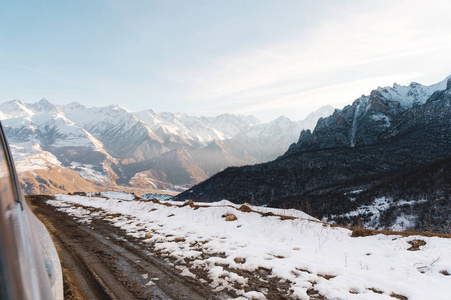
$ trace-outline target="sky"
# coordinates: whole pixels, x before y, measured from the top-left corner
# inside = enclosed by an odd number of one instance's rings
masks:
[[[308,113],[325,105],[341,108],[361,96],[380,86],[409,83],[413,81],[428,85],[441,81],[451,73],[451,1],[379,0],[375,1],[355,0],[332,1],[298,0],[269,1],[265,0],[205,0],[166,0],[162,1],[142,0],[127,1],[107,0],[59,0],[38,1],[0,0],[0,102],[18,99],[30,104],[44,98],[54,103],[63,104],[77,101],[89,107],[119,104],[131,111],[150,109],[157,111],[182,112],[197,116],[214,116],[223,113],[253,115],[265,122],[284,115],[294,120],[303,119]]]

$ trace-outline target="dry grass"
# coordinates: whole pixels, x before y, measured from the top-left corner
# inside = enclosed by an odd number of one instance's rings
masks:
[[[391,297],[402,300],[408,300],[408,298],[402,295],[394,293],[393,291],[390,295]]]
[[[377,234],[376,232],[375,234],[375,230],[368,229],[361,227],[357,227],[359,228],[351,228],[352,232],[352,233],[351,237],[360,237],[371,236]]]
[[[301,268],[295,268],[296,270],[310,274],[312,273],[309,271],[309,270]]]
[[[309,288],[307,291],[307,295],[309,296],[309,299],[314,300],[325,300],[328,298],[326,298],[320,294],[320,293],[313,288]]]
[[[189,200],[191,201],[188,201],[184,203],[183,204],[178,206],[178,207],[182,207],[189,206],[195,210],[199,209],[197,208],[206,207],[210,207],[206,205],[197,205],[193,202],[195,201]]]
[[[115,213],[117,214],[106,214],[107,217],[116,218],[120,217],[121,216],[123,215],[121,214]]]
[[[412,240],[407,242],[412,246],[406,250],[413,251],[419,251],[421,246],[427,245],[426,244],[426,242],[422,240]]]
[[[318,276],[323,278],[327,280],[329,280],[334,278],[337,276],[325,274],[317,274]]]
[[[451,238],[451,234],[424,232],[410,231],[412,230],[406,231],[399,231],[383,230],[379,230],[369,229],[361,227],[349,227],[333,225],[333,227],[340,227],[350,229],[352,232],[352,237],[360,237],[371,236],[379,234],[390,235],[399,235],[405,237],[415,235],[427,237]]]
[[[374,288],[370,288],[367,290],[369,290],[375,293],[379,294],[383,294],[383,292]]]
[[[262,217],[276,216],[275,215],[275,214],[271,212],[267,212],[265,213],[261,213]]]
[[[298,219],[298,218],[291,216],[280,215],[280,220],[293,220]]]
[[[182,204],[182,207],[188,206],[193,207],[194,205],[194,201],[190,200],[191,201],[188,201]]]

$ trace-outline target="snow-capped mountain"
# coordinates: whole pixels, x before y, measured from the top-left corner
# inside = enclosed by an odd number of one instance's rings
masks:
[[[46,100],[42,100],[34,104],[26,104],[16,100],[5,103],[1,106],[10,117],[1,121],[9,140],[16,164],[26,191],[34,193],[43,192],[52,192],[54,187],[58,188],[64,185],[74,185],[91,189],[96,185],[105,186],[115,183],[110,177],[110,164],[116,161],[103,148],[103,144],[88,132],[65,117],[63,112]],[[66,178],[60,178],[61,174],[66,174]]]
[[[39,101],[33,104],[27,104],[28,107],[35,113],[43,113],[58,114],[62,114],[62,113],[58,108],[57,106],[51,103],[47,100],[44,98]]]
[[[256,117],[252,116],[237,115],[227,114],[222,114],[216,117],[202,117],[201,120],[202,120],[226,135],[229,139],[233,137],[240,133],[245,132],[261,124],[261,123]]]
[[[62,169],[78,174],[77,186],[83,185],[82,180],[87,181],[86,185],[92,187],[91,183],[102,186],[129,185],[143,187],[147,184],[154,188],[166,188],[191,185],[204,180],[227,167],[258,163],[281,155],[290,143],[295,141],[304,121],[294,122],[284,117],[263,125],[256,117],[226,114],[215,117],[195,117],[180,113],[156,113],[150,110],[133,113],[118,105],[88,108],[76,102],[65,105],[56,105],[44,99],[34,103],[24,103],[18,100],[8,101],[0,105],[0,116],[13,150],[14,155],[22,173],[31,170],[41,170],[37,182],[29,172],[25,185],[27,193],[39,191],[39,185],[53,186],[45,191],[69,191],[77,190],[68,183],[56,184],[56,177],[45,181],[43,173]],[[327,116],[330,110],[324,110],[315,117]]]
[[[335,109],[331,106],[327,105],[322,107],[317,110],[310,113],[305,119],[300,122],[301,123],[301,127],[306,130],[313,130],[316,126],[319,119],[322,118],[332,115]]]
[[[67,115],[80,111],[88,109],[83,105],[77,102],[71,102],[71,103],[64,105],[57,105],[58,108],[66,115]]]
[[[292,141],[297,139],[300,131],[303,128],[301,122],[295,122],[284,116],[282,116],[268,123],[258,125],[245,132],[238,134],[230,140],[225,141],[229,148],[234,149],[244,149],[251,155],[257,158],[259,161],[264,162],[274,159],[280,155],[292,142]]]
[[[15,99],[15,100],[8,101],[1,104],[0,105],[0,112],[1,110],[3,116],[2,120],[5,119],[21,117],[28,117],[34,115],[34,112],[28,108],[26,104],[19,100]]]
[[[293,121],[286,117],[282,116],[268,123],[254,125],[244,132],[237,134],[232,138],[224,141],[224,142],[230,150],[237,149],[239,152],[245,150],[248,154],[254,157],[261,162],[266,162],[276,158],[288,148],[292,141],[297,140],[299,136],[299,132],[304,129],[309,129],[315,126],[319,118],[331,115],[335,109],[330,106],[324,106],[318,110],[309,114],[304,120],[298,121]]]
[[[124,108],[118,105],[109,105],[111,106],[96,108],[98,107],[77,111],[66,116],[80,126],[84,128],[103,143],[107,151],[116,158],[125,159],[130,159],[133,161],[138,161],[147,160],[169,150],[163,145],[163,141],[142,121],[137,118]]]
[[[154,113],[151,109],[133,114],[138,118],[144,122],[149,128],[159,135],[161,139],[170,145],[174,145],[170,149],[176,149],[180,147],[180,144],[184,144],[185,147],[202,147],[215,140],[221,140],[225,138],[223,133],[213,127],[209,124],[204,122],[198,118],[189,116],[185,114],[164,112],[159,114]]]
[[[330,117],[320,118],[313,132],[306,130],[302,131],[298,143],[292,144],[286,153],[276,160],[262,164],[227,169],[177,196],[178,200],[214,201],[225,199],[238,203],[246,202],[277,207],[294,207],[310,211],[319,218],[344,224],[361,224],[377,228],[408,228],[418,230],[433,230],[446,233],[449,229],[451,181],[451,129],[449,121],[451,117],[451,76],[430,87],[415,83],[405,86],[396,85],[392,88],[379,88],[371,92],[369,96],[363,96],[341,110],[336,110]]]
[[[395,83],[392,87],[379,88],[371,92],[370,95],[364,95],[354,101],[352,105],[348,105],[341,110],[337,110],[329,117],[320,119],[313,132],[306,130],[301,133],[298,143],[291,148],[290,152],[348,146],[354,147],[368,145],[377,141],[380,135],[390,127],[394,118],[409,109],[413,107],[425,104],[427,100],[434,92],[445,89],[450,76],[438,83],[430,86],[426,86],[413,82],[407,86],[402,86]]]
[[[85,173],[85,177],[98,183],[107,184],[112,183],[108,174],[110,170],[104,163],[109,162],[111,163],[115,161],[103,148],[103,144],[88,132],[75,124],[59,112],[48,106],[43,112],[35,111],[33,116],[24,118],[13,118],[2,121],[7,135],[12,146],[13,153],[17,164],[22,165],[21,169],[26,170],[28,164],[26,162],[33,162],[35,169],[37,162],[33,157],[37,156],[41,158],[48,157],[48,164],[44,164],[40,167],[48,168],[52,165],[63,167],[70,169],[75,169],[80,173]]]

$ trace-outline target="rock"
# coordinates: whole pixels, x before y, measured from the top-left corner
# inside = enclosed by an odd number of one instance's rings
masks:
[[[245,212],[252,212],[252,209],[248,206],[244,204],[239,208],[240,211]]]
[[[245,258],[237,257],[233,260],[238,264],[243,264],[247,261],[246,260]]]
[[[235,214],[228,214],[225,216],[225,220],[228,221],[233,221],[237,220],[237,218]]]

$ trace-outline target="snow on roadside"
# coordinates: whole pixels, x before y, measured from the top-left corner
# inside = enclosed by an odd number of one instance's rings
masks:
[[[254,207],[250,207],[262,213],[239,211],[239,206],[226,201],[208,204],[198,203],[192,207],[188,205],[181,207],[182,203],[169,201],[160,204],[147,201],[123,201],[119,199],[62,195],[56,195],[55,199],[46,202],[82,220],[88,221],[95,217],[106,219],[135,237],[141,238],[153,246],[153,250],[176,261],[174,266],[181,271],[181,275],[196,278],[201,271],[207,274],[210,286],[217,291],[230,290],[241,299],[265,299],[268,293],[265,289],[251,290],[246,271],[260,275],[260,281],[272,279],[288,284],[288,295],[295,299],[309,299],[309,294],[316,292],[330,299],[392,299],[399,294],[409,299],[448,299],[451,268],[451,240],[446,238],[414,236],[405,237],[381,235],[353,238],[349,230],[324,224],[299,211]],[[408,241],[421,240],[427,243],[417,251],[407,251],[411,246]],[[238,218],[234,221],[225,221],[226,214],[234,214]],[[284,219],[270,213],[293,216]]]
[[[100,196],[109,198],[117,200],[121,200],[130,201],[135,199],[135,197],[133,194],[122,192],[110,191],[106,191],[108,192],[87,193],[87,196]]]

